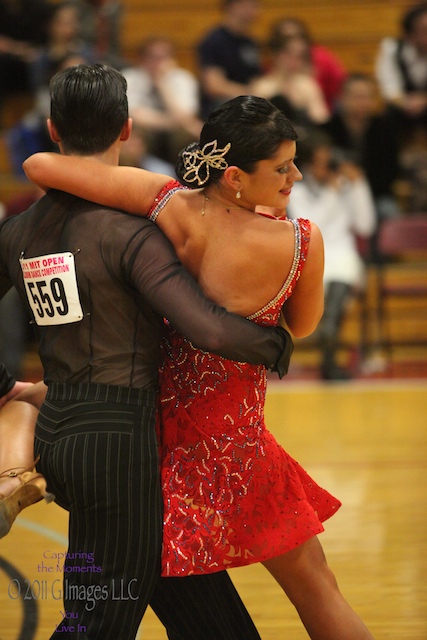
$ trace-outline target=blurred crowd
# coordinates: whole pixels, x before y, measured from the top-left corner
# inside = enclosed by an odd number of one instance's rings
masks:
[[[427,210],[427,1],[413,6],[402,15],[399,35],[384,38],[378,45],[372,74],[347,70],[336,54],[313,38],[309,25],[287,13],[273,23],[261,41],[253,35],[262,10],[260,0],[220,0],[221,19],[194,46],[194,63],[191,69],[182,67],[171,34],[158,33],[140,43],[131,62],[122,56],[122,41],[126,36],[121,27],[124,4],[117,0],[0,0],[0,110],[17,93],[31,94],[31,108],[10,127],[0,121],[1,132],[14,176],[23,178],[21,164],[28,155],[40,150],[57,150],[49,138],[45,124],[49,109],[49,79],[61,68],[82,62],[103,62],[119,68],[127,79],[130,114],[135,122],[132,137],[124,147],[121,162],[172,175],[178,151],[198,136],[207,114],[224,101],[246,93],[268,98],[289,117],[299,135],[298,154],[305,179],[295,190],[288,215],[315,219],[323,231],[327,252],[325,323],[318,333],[323,355],[321,368],[324,379],[341,379],[349,376],[336,362],[336,352],[342,320],[352,292],[364,286],[364,265],[378,259],[375,240],[380,224],[390,217]],[[0,306],[0,360],[19,376],[22,357],[11,338],[4,338],[10,325],[10,300]],[[14,215],[17,201],[5,204],[3,215]],[[36,190],[27,197],[36,199],[40,195]],[[347,268],[334,268],[344,260]]]

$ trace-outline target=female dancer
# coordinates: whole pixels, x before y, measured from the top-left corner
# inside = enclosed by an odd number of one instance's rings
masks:
[[[266,386],[265,368],[227,361],[200,351],[169,327],[164,346],[164,364],[161,375],[160,439],[162,455],[162,474],[165,509],[163,575],[178,576],[208,573],[261,560],[293,602],[312,640],[372,640],[372,635],[342,596],[316,536],[324,529],[321,523],[335,512],[341,503],[324,490],[277,444],[265,427],[263,414]],[[286,118],[265,99],[246,96],[229,101],[210,116],[202,131],[200,143],[183,151],[177,172],[185,184],[197,188],[189,190],[165,177],[126,167],[100,167],[97,162],[47,155],[30,157],[25,168],[30,178],[47,187],[61,188],[105,205],[120,206],[136,214],[148,214],[166,233],[186,267],[191,271],[209,296],[232,311],[261,323],[276,324],[281,314],[295,336],[306,336],[314,330],[323,310],[323,244],[318,228],[304,220],[289,221],[276,219],[285,214],[293,183],[302,177],[295,164],[296,135]]]

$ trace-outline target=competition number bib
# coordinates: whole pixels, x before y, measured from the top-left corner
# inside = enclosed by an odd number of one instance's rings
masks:
[[[37,325],[41,326],[65,324],[76,322],[82,320],[83,314],[80,302],[76,277],[74,255],[69,252],[65,252],[20,260],[27,297]]]

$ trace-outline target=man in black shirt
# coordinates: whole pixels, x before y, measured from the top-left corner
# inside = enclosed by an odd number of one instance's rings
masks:
[[[211,111],[227,100],[250,92],[250,82],[262,73],[260,54],[260,47],[251,34],[251,28],[258,16],[260,0],[222,0],[223,14],[222,22],[207,33],[197,46],[197,55],[202,87],[201,105],[203,117],[207,117]]]
[[[266,364],[284,374],[292,348],[289,335],[279,328],[263,328],[231,314],[209,302],[178,260],[169,242],[152,222],[98,206],[62,192],[51,191],[24,213],[4,222],[0,228],[0,298],[13,284],[33,314],[39,339],[39,350],[48,391],[36,425],[35,453],[41,456],[39,467],[58,503],[70,512],[69,547],[64,567],[64,619],[50,638],[60,638],[69,617],[77,620],[75,637],[111,639],[133,640],[148,603],[168,629],[171,640],[224,640],[260,638],[226,573],[177,579],[159,578],[162,531],[162,511],[155,420],[160,342],[164,316],[197,346],[228,358]],[[125,78],[111,67],[82,65],[58,73],[51,82],[51,131],[65,153],[90,156],[97,161],[117,164],[121,142],[130,135]],[[13,381],[5,377],[4,391],[9,391]]]

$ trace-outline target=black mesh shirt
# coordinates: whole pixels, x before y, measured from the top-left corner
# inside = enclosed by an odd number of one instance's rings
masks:
[[[22,298],[32,309],[39,340],[39,351],[44,370],[45,382],[73,383],[90,382],[130,387],[147,388],[156,385],[164,317],[197,347],[234,360],[266,365],[282,375],[286,373],[292,346],[290,335],[281,328],[264,328],[227,312],[206,299],[195,282],[182,266],[169,242],[158,228],[149,221],[96,205],[65,193],[52,190],[25,212],[3,222],[0,228],[0,298],[14,284]]]

